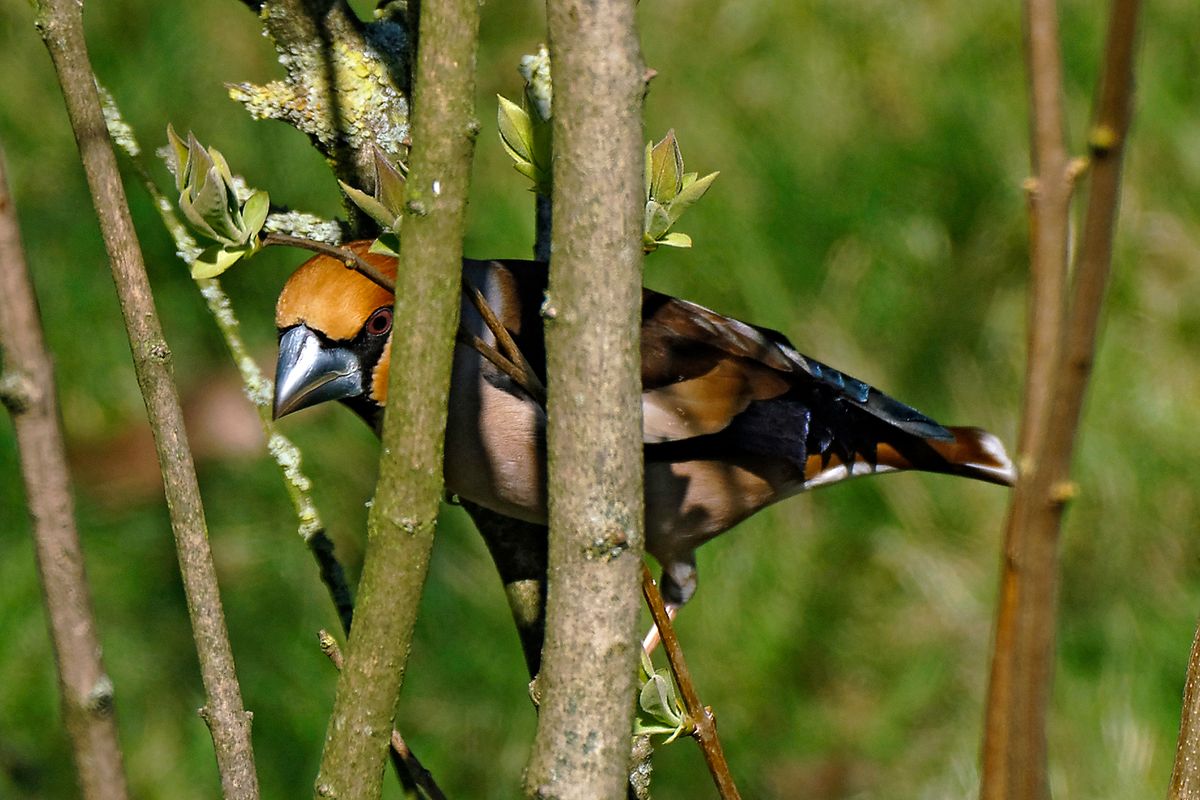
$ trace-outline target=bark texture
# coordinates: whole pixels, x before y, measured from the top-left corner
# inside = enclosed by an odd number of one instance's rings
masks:
[[[103,114],[83,35],[82,4],[76,0],[41,0],[37,5],[37,25],[53,60],[95,207],[133,353],[134,366],[154,436],[207,701],[202,713],[211,731],[225,799],[257,798],[258,789],[250,735],[250,717],[244,709],[236,676],[193,462],[186,436],[168,348],[161,329]]]
[[[549,290],[545,309],[549,392],[548,457],[550,541],[546,637],[538,686],[542,697],[536,742],[526,776],[527,793],[536,798],[624,798],[627,789],[636,663],[637,622],[643,531],[641,390],[639,352],[643,155],[640,117],[643,67],[636,33],[633,0],[549,0],[548,17],[551,51],[555,72],[553,242]]]
[[[7,406],[13,418],[29,512],[32,519],[37,562],[57,666],[63,719],[69,737],[82,796],[88,800],[124,800],[128,794],[114,716],[113,685],[104,669],[76,525],[64,443],[59,420],[52,361],[44,340],[43,330],[21,243],[16,215],[7,184],[4,161],[0,153],[0,346],[4,368],[0,375],[0,402]]]
[[[479,8],[476,0],[426,0],[422,5],[414,107],[415,141],[408,179],[401,262],[397,278],[388,408],[384,423],[379,487],[370,514],[367,545],[354,620],[315,790],[318,797],[377,798],[428,561],[441,496],[443,449],[452,350],[458,321],[463,228],[473,146],[479,127],[472,111]]]

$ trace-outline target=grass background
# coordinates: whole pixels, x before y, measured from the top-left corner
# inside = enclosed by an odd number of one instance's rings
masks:
[[[1013,443],[1023,367],[1027,148],[1020,14],[1017,2],[645,2],[639,8],[646,62],[659,71],[646,104],[646,138],[676,128],[690,169],[722,172],[713,190],[679,225],[696,240],[693,251],[655,253],[646,263],[648,284],[787,333],[801,350],[869,381],[947,423],[984,425]],[[679,624],[703,698],[717,709],[727,752],[746,798],[971,797],[975,787],[1005,491],[943,477],[906,475],[859,482],[790,501],[759,515],[700,551],[701,589]],[[1050,728],[1052,785],[1057,798],[1141,798],[1164,793],[1169,775],[1186,657],[1200,601],[1197,525],[1200,249],[1200,6],[1191,0],[1161,0],[1146,7],[1137,114],[1130,148],[1112,290],[1075,470],[1082,491],[1066,517],[1057,680]],[[98,234],[58,92],[27,3],[5,0],[0,19],[0,132],[57,370],[77,479],[78,515],[133,791],[140,798],[210,798],[219,792],[207,731],[194,712],[203,700],[167,522],[143,438],[143,412]],[[335,680],[312,634],[337,622],[295,527],[277,471],[254,445],[217,436],[245,415],[220,404],[195,426],[212,537],[266,798],[308,795]],[[95,68],[148,149],[162,144],[166,123],[192,130],[277,201],[328,215],[337,213],[336,185],[302,135],[277,123],[255,123],[224,96],[223,81],[269,81],[281,72],[251,13],[230,0],[164,6],[144,0],[111,0],[85,9]],[[490,561],[459,510],[448,508],[432,566],[400,717],[405,734],[452,798],[515,797],[534,726],[517,642]],[[0,797],[47,798],[75,796],[11,430],[3,416],[0,438]],[[485,5],[479,77],[479,139],[466,252],[475,256],[524,256],[530,251],[532,200],[495,136],[494,93],[519,94],[515,63],[545,35],[537,3]],[[184,394],[199,408],[233,373],[214,328],[147,199],[131,181],[131,201]],[[342,408],[302,413],[282,426],[302,444],[322,511],[348,563],[356,563],[376,458],[374,437]],[[1071,0],[1062,9],[1071,144],[1081,149],[1103,32],[1103,4]],[[233,271],[224,282],[263,361],[272,360],[274,296],[300,255],[275,251]],[[715,797],[695,748],[683,741],[657,753],[656,797]]]

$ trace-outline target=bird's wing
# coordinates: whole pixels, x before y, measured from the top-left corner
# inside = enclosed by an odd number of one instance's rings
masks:
[[[804,398],[809,412],[835,407],[859,410],[893,428],[922,439],[953,440],[952,434],[935,421],[866,384],[799,353],[782,334],[726,317],[696,304],[646,290],[643,299],[642,352],[644,442],[651,443],[678,441],[723,431],[754,402],[790,396]]]

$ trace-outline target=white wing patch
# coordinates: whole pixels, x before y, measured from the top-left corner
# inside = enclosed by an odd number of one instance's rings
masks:
[[[896,467],[883,464],[873,465],[865,461],[857,460],[849,465],[843,463],[831,464],[806,481],[804,485],[806,489],[824,486],[854,477],[897,471]]]

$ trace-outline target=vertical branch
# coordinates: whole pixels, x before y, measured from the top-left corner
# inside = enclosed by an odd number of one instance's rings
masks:
[[[164,340],[103,115],[83,33],[81,4],[75,0],[38,0],[37,24],[55,67],[92,196],[126,324],[136,371],[156,445],[207,702],[203,714],[212,735],[225,798],[257,798],[258,788],[250,736],[250,716],[245,712],[235,673],[201,501],[170,362],[170,352]]]
[[[1057,22],[1052,1],[1030,0],[1030,64],[1034,95],[1034,150],[1039,172],[1033,194],[1032,327],[1055,324],[1051,330],[1031,330],[1028,381],[1043,384],[1027,388],[1023,426],[1021,471],[1007,525],[1005,559],[985,731],[981,796],[985,798],[1038,798],[1048,796],[1045,727],[1053,675],[1058,565],[1058,541],[1063,511],[1075,490],[1070,481],[1070,469],[1081,410],[1095,352],[1098,321],[1109,276],[1123,152],[1131,114],[1133,87],[1133,60],[1140,0],[1114,0],[1090,141],[1091,182],[1069,310],[1061,311],[1065,282],[1065,250],[1058,255],[1058,245],[1066,242],[1066,210],[1075,169],[1058,152],[1052,124],[1043,124],[1043,114],[1059,120],[1057,49]],[[1046,63],[1053,48],[1053,64]],[[1048,187],[1051,209],[1046,209]],[[1045,248],[1055,248],[1053,259]]]
[[[639,577],[643,546],[642,450],[639,352],[643,154],[640,118],[643,70],[635,25],[634,0],[549,0],[547,15],[555,75],[553,252],[545,314],[549,396],[548,431],[550,544],[546,636],[539,685],[542,695],[537,735],[526,777],[526,793],[537,798],[617,798],[625,796],[633,710]]]
[[[113,712],[113,686],[103,667],[75,519],[55,390],[52,361],[45,344],[35,296],[22,249],[16,215],[0,155],[0,349],[4,354],[5,369],[0,376],[0,398],[13,417],[28,505],[33,522],[36,557],[57,665],[64,721],[71,743],[82,796],[88,800],[123,800],[128,794]]]
[[[414,137],[396,292],[397,333],[392,339],[388,409],[384,421],[379,485],[369,519],[367,545],[354,624],[326,738],[317,788],[319,797],[378,798],[383,765],[429,559],[442,487],[443,444],[452,353],[459,308],[463,226],[473,144],[479,128],[472,109],[479,12],[477,0],[426,0],[422,4],[415,98]]]

